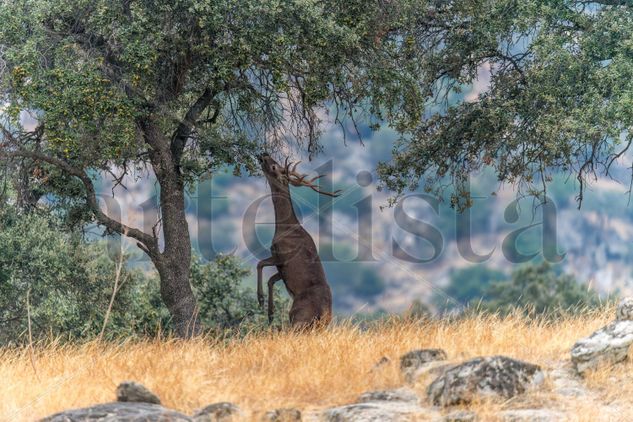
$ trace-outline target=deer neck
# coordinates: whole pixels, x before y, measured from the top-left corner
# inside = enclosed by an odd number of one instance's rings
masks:
[[[275,214],[275,219],[276,227],[287,227],[300,224],[295,214],[290,194],[289,187],[286,185],[280,185],[276,183],[271,183],[271,188],[272,198]]]

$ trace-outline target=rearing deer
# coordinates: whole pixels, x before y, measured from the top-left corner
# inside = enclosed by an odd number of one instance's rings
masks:
[[[321,175],[306,181],[307,176],[296,173],[297,163],[293,166],[287,162],[282,166],[266,153],[258,157],[262,168],[270,187],[275,214],[275,230],[271,248],[272,256],[259,262],[257,266],[257,293],[260,306],[264,307],[264,297],[262,283],[262,269],[267,266],[276,266],[278,271],[268,281],[268,319],[272,321],[274,311],[273,298],[274,283],[283,279],[287,290],[293,301],[289,314],[290,322],[293,328],[307,328],[316,325],[328,325],[331,319],[332,309],[332,295],[313,239],[297,220],[290,195],[289,184],[308,187],[321,194],[338,197],[340,191],[330,193],[321,191],[314,183]]]

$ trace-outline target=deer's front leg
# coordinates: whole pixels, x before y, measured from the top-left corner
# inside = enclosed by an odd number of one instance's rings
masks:
[[[268,281],[268,314],[269,324],[272,323],[274,314],[274,286],[275,282],[281,280],[281,274],[276,272]]]
[[[266,259],[259,261],[257,265],[257,295],[259,306],[263,308],[264,304],[264,296],[262,282],[262,276],[263,268],[267,266],[272,266],[277,265],[272,257]]]

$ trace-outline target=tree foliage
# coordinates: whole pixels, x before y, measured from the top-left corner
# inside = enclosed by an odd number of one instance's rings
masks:
[[[112,293],[116,272],[116,264],[105,252],[105,243],[86,243],[79,234],[62,231],[53,220],[37,214],[19,215],[4,211],[0,219],[0,344],[24,341],[28,328],[28,317],[30,312],[33,338],[60,337],[64,339],[92,338],[101,331]],[[156,281],[137,270],[123,269],[120,276],[121,286],[114,302],[105,337],[155,333],[161,322],[167,321],[164,309],[147,292],[155,290]]]
[[[242,283],[251,273],[238,258],[230,255],[219,255],[213,262],[207,263],[202,262],[200,258],[194,258],[191,271],[191,282],[199,303],[200,319],[204,326],[216,332],[222,331],[231,333],[265,329],[268,325],[268,318],[257,302],[253,289],[249,287],[244,287]],[[289,307],[288,299],[279,295],[281,289],[277,288],[274,300],[275,312],[274,326],[283,326]]]
[[[494,283],[486,289],[485,295],[488,300],[482,304],[484,308],[496,312],[507,313],[518,310],[534,314],[558,315],[570,310],[582,310],[595,307],[601,302],[598,294],[587,286],[577,281],[574,276],[567,274],[557,274],[551,265],[545,262],[538,265],[529,265],[515,271],[512,275],[511,280]]]
[[[442,294],[434,297],[434,301],[440,308],[451,308],[455,306],[462,306],[476,303],[487,298],[486,294],[491,284],[504,280],[507,277],[500,271],[491,269],[483,265],[476,265],[465,268],[456,270],[451,272],[448,286],[442,290]]]
[[[7,127],[20,127],[20,112],[33,112],[44,133],[37,149],[81,168],[108,171],[113,165],[132,169],[149,163],[148,152],[152,147],[143,140],[144,122],[148,117],[169,140],[185,179],[190,180],[226,164],[250,167],[254,143],[266,139],[273,142],[307,140],[309,150],[316,153],[320,119],[317,112],[335,102],[340,120],[366,108],[378,117],[390,117],[402,127],[417,119],[421,113],[415,98],[416,84],[399,66],[398,57],[402,46],[393,39],[381,40],[390,11],[379,3],[355,1],[217,1],[199,0],[123,2],[72,0],[10,0],[2,3],[0,38],[2,69],[2,100],[8,102]]]
[[[112,295],[117,271],[117,262],[108,255],[105,242],[86,242],[79,233],[61,230],[59,221],[37,213],[17,214],[5,208],[0,215],[0,345],[27,342],[29,315],[33,339],[89,340],[98,336],[102,329]],[[204,325],[215,332],[234,334],[247,331],[268,329],[267,315],[258,306],[253,290],[242,287],[242,279],[250,273],[236,257],[221,256],[209,264],[196,259],[192,266],[191,281],[200,304],[200,319]],[[124,265],[119,276],[119,286],[104,333],[105,339],[151,336],[170,333],[170,314],[161,301],[156,274],[128,268]],[[287,300],[276,296],[276,324],[280,325],[287,307]]]
[[[430,95],[425,118],[402,138],[394,151],[393,162],[382,164],[380,173],[387,187],[401,193],[422,185],[429,190],[441,190],[450,184],[455,187],[452,203],[461,207],[470,205],[467,186],[468,175],[485,167],[493,167],[500,181],[517,184],[531,194],[542,195],[552,174],[558,169],[574,175],[580,180],[579,202],[582,198],[585,183],[599,173],[608,173],[612,163],[626,152],[633,139],[630,129],[633,121],[633,3],[625,0],[571,1],[476,0],[472,1],[433,1],[418,3],[414,6],[415,12],[406,12],[411,26],[403,28],[422,70],[420,81]],[[491,77],[489,85],[475,98],[449,102],[455,95],[482,75]]]

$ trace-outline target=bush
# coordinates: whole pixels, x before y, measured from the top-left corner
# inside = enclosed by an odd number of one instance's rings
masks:
[[[0,217],[0,343],[15,343],[27,331],[28,323],[27,312],[30,311],[32,330],[34,337],[52,336],[70,339],[93,337],[99,333],[111,297],[115,272],[115,263],[106,255],[104,243],[86,243],[79,234],[63,232],[51,220],[33,213],[25,215],[12,215],[5,212]],[[145,331],[162,319],[161,310],[154,307],[149,301],[150,297],[143,292],[155,290],[155,281],[138,271],[123,269],[121,276],[122,285],[112,308],[107,331],[108,335],[134,335]],[[31,306],[27,309],[27,294]]]
[[[66,340],[88,339],[95,338],[101,330],[111,297],[116,275],[116,264],[106,252],[105,242],[87,242],[80,234],[65,232],[55,220],[33,213],[21,215],[0,210],[0,345],[24,342],[28,326],[28,312],[31,319],[32,332],[34,339],[56,337]],[[241,282],[249,273],[235,257],[225,256],[204,265],[197,257],[192,264],[191,282],[200,304],[200,318],[203,325],[214,330],[261,329],[268,327],[267,316],[258,306],[254,289],[242,287]],[[170,326],[169,314],[160,297],[159,281],[155,275],[124,267],[120,275],[120,286],[115,299],[104,335],[106,339],[125,337],[154,336],[164,329],[167,334]],[[286,319],[287,301],[276,294],[276,323]],[[30,305],[27,310],[27,295]]]
[[[441,309],[451,309],[456,306],[465,305],[487,299],[487,290],[491,284],[505,279],[507,275],[497,270],[491,269],[484,265],[474,265],[469,267],[452,271],[450,274],[450,281],[447,287],[443,290],[441,295],[436,293],[432,301]]]
[[[197,256],[192,260],[191,277],[191,283],[197,298],[200,309],[199,316],[203,326],[215,331],[219,330],[228,331],[248,331],[264,329],[268,326],[267,312],[259,308],[254,287],[243,287],[242,282],[252,273],[245,268],[238,258],[230,255],[219,255],[214,261],[205,264]],[[275,325],[280,325],[287,319],[288,299],[283,299],[280,293],[283,288],[283,282],[279,281],[275,287]],[[264,287],[267,294],[267,286],[264,279]]]
[[[514,271],[511,280],[492,284],[486,293],[489,300],[482,305],[486,309],[504,314],[519,310],[532,314],[559,315],[569,310],[595,308],[600,302],[599,295],[585,285],[578,282],[574,276],[566,274],[557,274],[551,265],[545,262],[539,265],[529,265]]]

